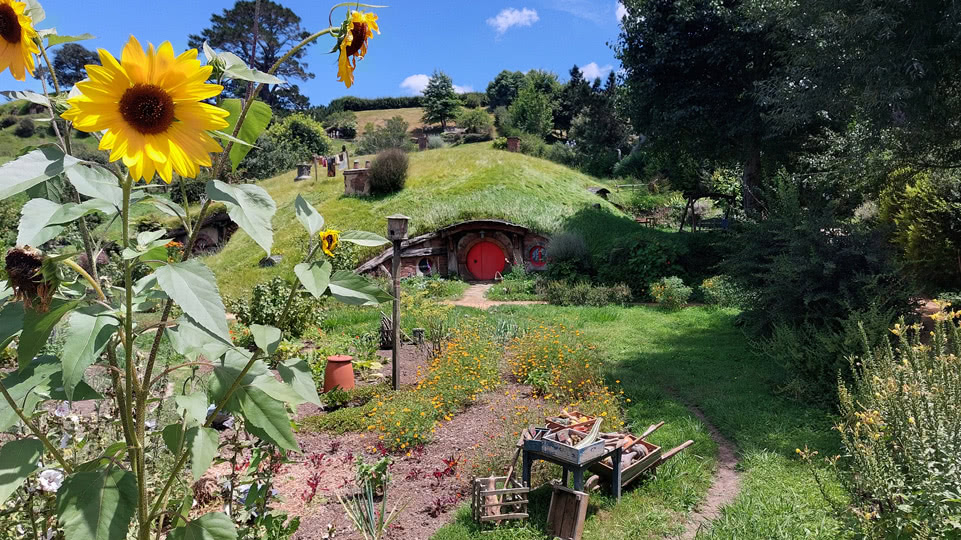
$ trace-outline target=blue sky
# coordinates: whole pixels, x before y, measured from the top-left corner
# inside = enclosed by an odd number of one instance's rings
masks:
[[[349,91],[336,81],[336,57],[327,53],[333,41],[323,38],[309,50],[306,60],[316,79],[295,82],[314,104],[325,104],[338,96],[351,95],[366,97],[414,95],[435,68],[447,72],[460,89],[484,91],[488,82],[502,69],[527,71],[534,68],[554,71],[565,81],[571,65],[588,66],[588,72],[603,76],[618,66],[608,42],[616,42],[619,26],[619,7],[615,0],[525,0],[521,1],[453,0],[398,0],[372,3],[390,4],[390,8],[378,10],[382,34],[371,39],[367,58],[358,64],[355,84]],[[82,43],[89,48],[106,48],[117,56],[129,35],[134,34],[142,43],[170,41],[178,51],[186,48],[187,34],[200,32],[208,23],[210,15],[233,5],[235,0],[41,0],[48,16],[39,28],[56,27],[60,34],[70,35],[88,32],[98,37]],[[300,16],[307,31],[325,27],[329,3],[312,0],[280,0]],[[39,88],[37,81],[17,82],[3,73],[3,89]]]

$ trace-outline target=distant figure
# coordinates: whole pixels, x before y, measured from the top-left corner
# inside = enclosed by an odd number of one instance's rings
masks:
[[[336,177],[336,160],[332,157],[327,160],[327,177]]]

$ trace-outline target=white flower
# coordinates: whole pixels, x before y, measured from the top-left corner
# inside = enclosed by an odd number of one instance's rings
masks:
[[[48,469],[43,471],[39,474],[38,479],[41,490],[53,493],[57,492],[63,483],[64,477],[63,472],[57,469]]]
[[[57,406],[54,412],[54,415],[61,418],[65,417],[71,410],[71,406],[70,402],[64,401]]]
[[[71,439],[70,435],[68,433],[64,432],[61,438],[60,443],[60,448],[62,449],[66,448],[69,443]]]
[[[144,422],[144,423],[146,430],[151,430],[151,431],[155,429],[157,425],[157,421],[154,419],[149,419]]]

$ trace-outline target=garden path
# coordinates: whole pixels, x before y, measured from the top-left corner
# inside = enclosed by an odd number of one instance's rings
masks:
[[[545,302],[537,301],[497,301],[486,299],[486,292],[494,285],[491,283],[475,283],[468,288],[460,299],[451,301],[444,302],[453,305],[485,309],[491,307],[501,305],[524,305],[545,304]]]
[[[737,463],[736,449],[733,443],[720,432],[700,409],[690,404],[684,403],[687,408],[706,428],[710,436],[718,444],[718,459],[717,468],[712,479],[712,483],[704,499],[691,514],[685,524],[685,531],[679,536],[683,540],[693,540],[700,529],[709,527],[711,522],[719,516],[722,508],[733,502],[740,490],[740,474],[736,469]],[[668,389],[668,394],[676,400],[683,402],[675,393]]]

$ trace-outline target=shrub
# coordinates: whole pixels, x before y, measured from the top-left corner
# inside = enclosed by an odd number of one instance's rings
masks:
[[[507,137],[499,137],[493,140],[492,149],[502,150],[506,150],[508,147]]]
[[[672,310],[680,309],[686,304],[693,291],[691,287],[686,286],[681,278],[674,276],[663,278],[650,287],[650,294],[656,303]]]
[[[206,183],[209,178],[209,174],[205,173],[200,173],[197,178],[189,178],[177,177],[179,178],[170,184],[170,198],[175,202],[182,205],[189,203],[199,203],[206,195]],[[186,192],[187,202],[183,201],[183,193]]]
[[[577,162],[578,158],[574,149],[570,146],[561,142],[556,142],[548,147],[547,145],[544,157],[549,160],[566,166],[574,166]]]
[[[351,96],[346,96],[332,100],[328,105],[327,109],[334,112],[339,111],[359,111],[423,107],[423,96],[417,96],[387,97],[379,98],[362,98]]]
[[[24,118],[19,121],[14,131],[14,135],[21,138],[25,138],[33,136],[35,132],[35,125],[33,121],[29,118]]]
[[[272,125],[267,131],[267,135],[275,141],[285,141],[285,151],[291,152],[295,164],[311,160],[314,155],[326,155],[331,151],[332,145],[330,140],[326,135],[323,125],[304,113],[292,113],[279,122]]]
[[[372,194],[388,194],[403,190],[407,177],[409,161],[407,154],[402,150],[394,148],[380,152],[375,158],[368,172]]]
[[[427,141],[427,149],[438,149],[446,147],[447,145],[442,137],[438,135],[429,135]]]
[[[565,231],[552,236],[546,248],[548,263],[545,275],[547,279],[556,280],[575,280],[581,277],[587,277],[593,275],[593,265],[590,251],[584,236],[579,233],[570,231]]]
[[[397,148],[407,150],[413,149],[413,145],[410,140],[407,132],[409,127],[408,123],[400,115],[387,120],[384,126],[378,127],[369,122],[365,127],[364,133],[358,141],[357,154],[374,154],[390,148]]]
[[[309,328],[316,326],[322,317],[322,313],[314,299],[305,293],[295,295],[288,317],[281,328],[279,318],[291,290],[289,283],[281,277],[276,277],[270,280],[255,285],[248,300],[227,299],[228,309],[237,316],[238,321],[247,326],[255,324],[276,326],[290,337],[298,338]]]
[[[330,114],[324,119],[323,124],[324,128],[335,128],[339,131],[341,138],[352,139],[357,135],[357,121],[356,114],[351,111],[343,111]]]
[[[634,297],[640,300],[650,299],[650,286],[660,279],[671,275],[688,276],[681,259],[688,253],[688,247],[685,241],[689,235],[681,235],[648,230],[642,230],[615,241],[604,264],[599,264],[598,278],[604,283],[624,283],[633,291]]]
[[[707,304],[722,307],[741,307],[747,303],[747,292],[729,277],[725,275],[718,275],[703,280],[700,287],[700,291],[703,301]]]
[[[891,331],[899,337],[899,345],[869,349],[851,368],[855,374],[851,384],[840,384],[838,392],[842,416],[839,428],[845,456],[838,461],[841,471],[840,478],[851,497],[850,513],[865,538],[952,538],[957,536],[961,504],[961,470],[958,466],[958,457],[961,453],[961,357],[961,334],[949,313],[939,313],[933,338],[923,345],[921,329],[908,330],[899,324]]]
[[[911,290],[900,274],[893,247],[879,231],[865,227],[863,223],[852,223],[835,219],[831,208],[820,206],[802,208],[794,185],[782,182],[772,202],[768,218],[746,228],[736,238],[737,247],[724,265],[724,272],[752,293],[750,303],[742,318],[749,330],[762,336],[770,336],[774,327],[780,326],[800,332],[799,342],[817,343],[805,351],[773,351],[779,359],[814,386],[820,393],[836,383],[839,369],[845,377],[846,355],[854,353],[850,339],[852,311],[868,309],[872,317],[889,318],[871,324],[889,327],[898,317],[913,311],[910,302]],[[842,338],[846,341],[829,345],[826,340]]]
[[[17,123],[17,119],[12,115],[8,115],[3,117],[0,121],[0,128],[6,128],[13,125]]]
[[[613,170],[614,177],[626,177],[636,179],[644,179],[647,175],[648,156],[644,152],[635,150],[630,153],[615,164]]]
[[[552,305],[571,306],[604,306],[614,304],[622,305],[630,301],[632,296],[630,288],[622,284],[612,286],[594,285],[586,281],[571,282],[567,281],[547,281],[537,286],[538,296]]]
[[[492,140],[492,136],[490,132],[485,133],[470,133],[465,135],[461,141],[465,144],[473,144]]]
[[[74,157],[82,160],[95,162],[105,166],[109,164],[109,155],[104,151],[99,150],[94,147],[89,147],[85,145],[77,144],[72,147]],[[81,134],[85,132],[77,132]]]
[[[490,134],[493,128],[492,121],[489,114],[486,110],[478,108],[463,108],[457,117],[457,126],[466,130],[467,133],[478,134]]]
[[[548,146],[540,136],[527,133],[523,133],[519,135],[519,149],[521,153],[535,157],[544,157],[547,151]]]
[[[240,168],[245,178],[254,179],[266,179],[294,168],[298,163],[296,150],[290,141],[275,138],[266,133],[258,137],[256,144],[257,148],[252,149],[240,164]]]

